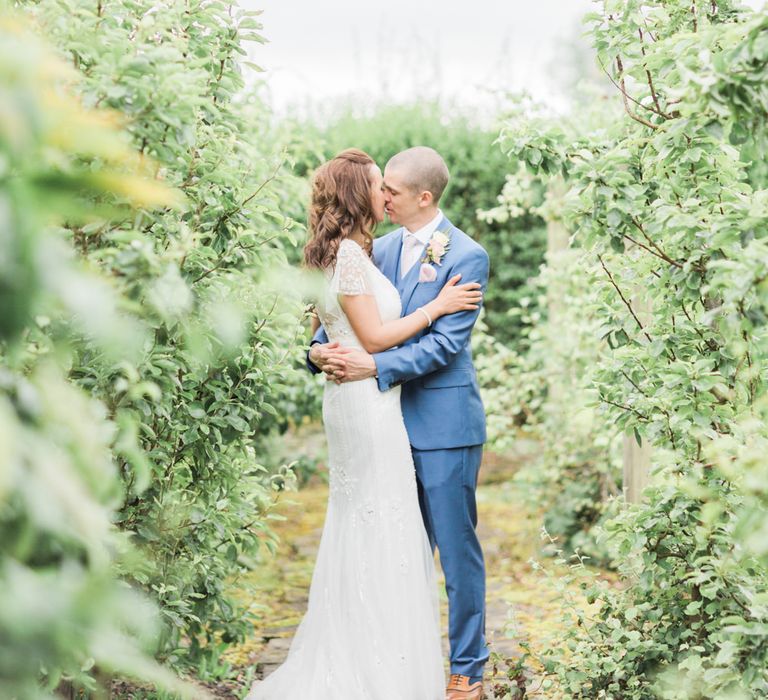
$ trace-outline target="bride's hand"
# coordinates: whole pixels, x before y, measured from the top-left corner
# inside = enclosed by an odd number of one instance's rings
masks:
[[[461,311],[477,310],[482,299],[481,285],[476,282],[472,282],[459,285],[461,274],[456,274],[443,287],[437,297],[430,305],[434,304],[435,317],[455,313]]]

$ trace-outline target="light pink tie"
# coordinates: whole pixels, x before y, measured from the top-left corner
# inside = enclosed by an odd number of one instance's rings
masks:
[[[402,252],[401,263],[401,277],[405,276],[418,259],[418,254],[423,245],[419,239],[414,235],[409,233],[405,235]]]

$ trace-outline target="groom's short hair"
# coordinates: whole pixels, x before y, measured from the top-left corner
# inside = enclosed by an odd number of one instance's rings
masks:
[[[434,149],[424,146],[416,146],[397,153],[388,161],[387,166],[397,170],[402,174],[406,184],[415,192],[429,191],[433,196],[434,204],[438,203],[449,181],[449,172],[444,160]]]

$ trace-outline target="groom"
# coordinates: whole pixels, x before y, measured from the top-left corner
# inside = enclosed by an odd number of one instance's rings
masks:
[[[354,381],[376,377],[381,392],[402,384],[401,403],[416,469],[420,505],[429,540],[439,551],[449,602],[449,627],[451,674],[446,700],[478,700],[483,697],[483,668],[489,656],[485,641],[485,571],[482,551],[476,534],[477,516],[475,493],[485,438],[485,416],[471,356],[470,334],[480,311],[467,311],[441,317],[419,335],[396,348],[372,355],[361,350],[329,345],[321,328],[310,346],[308,367],[315,373],[322,371],[337,381]],[[442,157],[430,147],[414,147],[395,155],[385,166],[383,186],[386,212],[392,222],[402,227],[374,241],[374,262],[399,290],[403,316],[434,299],[447,280],[461,272],[460,283],[479,282],[486,290],[490,260],[484,249],[456,227],[442,213],[437,205],[450,177]]]

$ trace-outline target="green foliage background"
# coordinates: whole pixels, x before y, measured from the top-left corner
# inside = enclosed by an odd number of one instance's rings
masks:
[[[754,533],[766,533],[764,464],[754,458],[765,431],[766,226],[765,119],[768,30],[765,13],[750,13],[732,3],[606,2],[588,19],[599,62],[611,73],[625,111],[623,119],[571,128],[557,121],[520,115],[502,130],[502,145],[550,189],[563,177],[569,190],[560,212],[573,237],[578,265],[569,269],[550,259],[548,275],[560,273],[577,312],[566,320],[579,326],[574,338],[597,322],[602,342],[596,344],[594,331],[582,335],[576,355],[592,356],[572,383],[573,360],[554,351],[555,362],[547,365],[538,347],[522,358],[507,357],[509,378],[522,381],[540,403],[536,417],[548,428],[547,415],[563,410],[552,384],[570,383],[569,404],[591,403],[601,425],[591,444],[596,448],[626,433],[653,446],[654,477],[642,503],[624,507],[614,518],[582,521],[613,556],[626,585],[622,590],[590,581],[579,556],[574,566],[596,608],[587,613],[573,605],[566,648],[552,652],[543,660],[567,698],[758,698],[768,693],[768,612],[765,538]],[[559,460],[579,434],[578,413],[568,406],[555,453],[543,460],[550,477],[537,480],[538,492],[563,518],[577,511],[553,498],[553,486],[571,481],[579,457]],[[563,319],[544,319],[536,332],[546,336],[566,328]],[[566,528],[562,544],[573,550],[581,541]],[[593,459],[589,481],[598,483],[600,459]],[[640,312],[639,298],[647,299],[651,311]]]
[[[292,477],[282,468],[267,471],[262,441],[283,423],[273,401],[293,375],[291,368],[303,342],[302,300],[274,284],[286,266],[284,248],[294,246],[294,223],[277,209],[297,185],[271,141],[269,110],[243,89],[243,41],[262,41],[256,16],[227,4],[200,2],[49,2],[26,5],[26,14],[59,51],[59,64],[6,40],[3,65],[20,66],[4,73],[4,89],[19,112],[4,120],[3,184],[15,204],[9,211],[10,258],[3,272],[3,315],[4,415],[32,426],[20,446],[35,452],[29,464],[9,446],[4,450],[3,475],[24,491],[12,498],[7,489],[2,516],[6,573],[16,584],[4,601],[10,616],[3,624],[12,693],[31,694],[43,666],[53,688],[62,673],[77,686],[93,687],[98,674],[117,668],[152,680],[164,677],[104,635],[131,630],[173,665],[196,660],[248,632],[248,617],[226,592],[227,585],[273,542],[267,522],[275,488]],[[25,576],[19,564],[40,568],[40,576],[73,582],[51,597],[50,616],[63,626],[56,644],[43,656],[46,618],[24,627],[19,621]],[[130,590],[145,592],[160,608],[159,640],[128,602]],[[73,466],[36,494],[34,464],[55,465],[70,451]],[[63,70],[49,66],[74,65],[76,101],[60,102]],[[43,514],[48,489],[55,488],[67,509]],[[141,555],[123,558],[108,555],[129,542]],[[93,632],[69,627],[80,616]],[[46,81],[39,95],[30,92],[43,75]],[[122,129],[113,137],[102,121]],[[110,584],[117,575],[130,586]]]
[[[126,452],[140,449],[129,435],[123,435],[106,405],[69,378],[80,339],[88,338],[93,355],[116,357],[120,344],[133,345],[134,320],[123,313],[120,297],[111,281],[73,253],[62,224],[86,226],[95,217],[131,218],[137,210],[161,207],[178,212],[179,194],[153,179],[108,115],[87,110],[68,94],[77,80],[75,72],[55,57],[18,16],[0,12],[0,93],[3,107],[0,122],[0,235],[3,251],[0,266],[0,538],[0,696],[19,699],[51,697],[62,679],[91,690],[96,686],[95,673],[117,672],[145,679],[188,696],[191,692],[152,660],[159,624],[153,607],[139,591],[116,580],[115,570],[141,565],[127,536],[112,525],[124,494],[114,454],[116,440]]]
[[[28,33],[15,15],[0,15],[0,535],[0,695],[23,698],[51,697],[62,684],[93,691],[115,672],[188,693],[152,656],[174,667],[201,668],[249,630],[248,616],[226,589],[275,542],[269,524],[275,493],[295,479],[273,454],[276,435],[319,413],[318,382],[301,370],[305,309],[288,267],[300,257],[309,175],[318,164],[349,145],[366,149],[380,164],[408,145],[430,144],[444,155],[454,177],[442,205],[450,218],[489,249],[493,275],[476,349],[494,443],[501,450],[525,430],[542,444],[541,457],[516,480],[545,512],[545,527],[575,559],[574,572],[595,607],[589,614],[573,606],[564,647],[543,656],[548,679],[570,698],[750,698],[768,695],[768,530],[766,486],[766,370],[768,173],[766,139],[768,20],[727,0],[708,3],[605,0],[588,20],[598,59],[620,93],[610,107],[597,102],[577,120],[541,115],[523,100],[500,129],[477,127],[468,116],[433,105],[380,107],[367,115],[344,111],[323,125],[276,121],[257,91],[245,89],[244,41],[263,42],[257,15],[219,2],[44,0],[22,4],[23,14],[52,50]],[[653,445],[654,476],[643,503],[628,505],[620,498],[619,453],[624,436]],[[626,584],[619,590],[588,580],[583,555],[616,568]],[[573,237],[570,249],[544,260],[545,225],[562,223]],[[637,312],[638,297],[648,299],[650,312]]]

